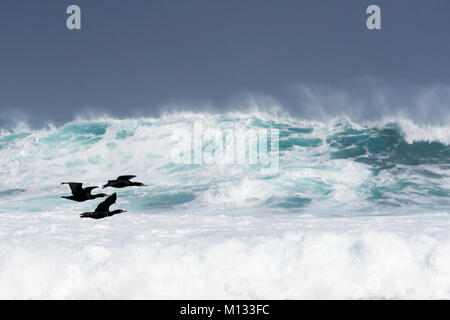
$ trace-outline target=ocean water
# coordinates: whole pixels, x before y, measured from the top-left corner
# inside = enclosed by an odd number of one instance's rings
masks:
[[[25,124],[0,129],[0,298],[37,299],[117,299],[316,299],[450,298],[450,127],[423,125],[401,118],[356,123],[346,118],[316,121],[261,112],[216,114],[177,112],[154,118],[76,120],[61,126],[30,129]],[[176,145],[172,135],[176,129],[190,130],[196,121],[201,121],[204,127],[219,129],[279,129],[279,170],[267,175],[262,164],[175,164],[170,153]],[[79,181],[87,185],[99,185],[122,174],[136,174],[136,181],[148,184],[145,188],[97,189],[93,192],[117,192],[118,198],[112,209],[125,209],[126,213],[101,220],[79,219],[79,213],[93,210],[101,200],[78,203],[61,199],[61,195],[69,195],[69,188],[61,181]]]

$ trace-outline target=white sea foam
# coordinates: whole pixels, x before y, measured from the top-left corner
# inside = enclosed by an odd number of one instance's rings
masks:
[[[407,118],[401,117],[389,117],[385,118],[381,121],[373,122],[380,127],[384,127],[388,124],[394,124],[398,126],[404,135],[406,141],[410,143],[422,141],[435,142],[439,142],[448,145],[450,144],[450,126],[444,125],[418,124]]]
[[[265,299],[325,298],[450,298],[450,239],[448,232],[450,169],[445,156],[449,141],[444,127],[428,127],[400,119],[394,121],[401,135],[382,131],[393,119],[375,123],[353,123],[348,118],[319,122],[255,111],[251,114],[233,113],[224,115],[192,112],[167,114],[160,118],[124,119],[80,119],[61,127],[49,126],[38,131],[25,127],[0,133],[0,298],[187,298],[252,298]],[[205,127],[224,129],[228,128],[275,127],[280,130],[280,171],[273,175],[263,175],[257,165],[176,165],[171,162],[172,133],[179,128],[189,129],[200,118]],[[134,174],[150,187],[119,190],[115,208],[126,209],[127,213],[98,221],[79,219],[78,213],[94,209],[98,202],[75,203],[59,198],[70,192],[66,185],[58,185],[63,181],[81,181],[90,185],[98,185],[121,174]],[[438,150],[411,150],[413,141],[439,141]],[[401,142],[406,151],[396,149]]]
[[[141,298],[194,299],[280,299],[403,298],[450,298],[450,240],[446,231],[449,223],[442,224],[442,215],[430,215],[425,221],[415,217],[398,219],[393,217],[338,219],[299,218],[294,220],[281,217],[258,219],[247,217],[188,216],[180,217],[154,216],[136,213],[110,219],[101,224],[95,221],[74,220],[70,213],[57,212],[49,214],[39,214],[31,219],[25,217],[31,213],[17,213],[0,216],[1,222],[0,298],[38,299],[42,298],[93,299]],[[20,221],[22,232],[18,233],[15,226],[3,222],[12,220],[15,224]]]

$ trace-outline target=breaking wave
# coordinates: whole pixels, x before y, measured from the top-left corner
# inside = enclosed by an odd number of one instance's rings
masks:
[[[450,127],[419,124],[402,118],[355,123],[344,117],[326,121],[313,121],[261,112],[216,114],[177,112],[154,118],[76,120],[59,127],[51,126],[38,130],[22,125],[0,131],[0,298],[325,298],[441,298],[450,296],[449,253],[450,241],[445,229],[450,201]],[[202,121],[204,128],[245,130],[274,128],[279,130],[279,170],[273,174],[264,174],[262,164],[196,165],[172,163],[171,151],[177,143],[172,138],[175,129],[191,130],[195,121]],[[81,181],[89,185],[100,185],[109,179],[124,174],[134,174],[149,187],[119,190],[116,207],[127,210],[127,214],[100,221],[79,220],[77,213],[93,209],[93,202],[71,203],[59,197],[68,193],[68,187],[59,185],[60,181]]]
[[[313,214],[321,214],[325,211],[340,215],[357,214],[398,213],[405,209],[441,210],[449,205],[450,185],[450,131],[448,127],[417,125],[407,120],[395,120],[373,123],[354,123],[347,119],[337,119],[327,122],[308,121],[287,117],[274,117],[266,113],[216,115],[203,113],[177,113],[158,118],[116,120],[112,119],[80,120],[69,123],[61,127],[33,130],[23,127],[13,131],[3,131],[0,135],[0,202],[6,198],[0,211],[21,207],[24,197],[28,200],[26,205],[38,211],[43,209],[39,201],[45,201],[45,211],[62,204],[54,195],[66,191],[57,182],[80,179],[90,184],[99,184],[113,177],[126,173],[136,174],[151,187],[144,190],[125,190],[123,196],[135,210],[153,211],[192,207],[199,209],[241,208],[278,209],[282,211],[305,210]],[[264,175],[260,164],[203,165],[174,164],[170,152],[176,145],[172,138],[176,129],[192,130],[194,121],[202,121],[204,127],[222,130],[232,129],[236,130],[270,128],[279,129],[279,169],[276,174]]]

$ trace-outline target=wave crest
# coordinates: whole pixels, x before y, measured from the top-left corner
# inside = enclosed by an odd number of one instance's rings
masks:
[[[216,114],[191,112],[168,114],[160,118],[78,120],[59,127],[49,127],[39,130],[32,130],[23,125],[19,131],[0,133],[0,191],[11,189],[10,185],[44,195],[49,204],[56,207],[58,203],[52,194],[64,192],[57,184],[61,181],[80,179],[89,183],[99,184],[113,177],[128,173],[135,174],[151,185],[147,190],[126,191],[125,195],[147,199],[134,202],[147,204],[140,207],[136,204],[134,209],[192,207],[200,208],[221,207],[270,208],[274,210],[332,210],[338,214],[346,214],[350,211],[375,213],[400,207],[438,209],[449,204],[450,187],[450,130],[446,127],[419,125],[405,119],[388,119],[374,123],[356,123],[343,118],[325,122],[313,121],[255,111],[251,114],[240,113]],[[275,175],[265,176],[261,174],[261,165],[197,165],[173,164],[170,151],[176,144],[171,138],[176,129],[192,130],[194,121],[202,121],[204,128],[226,129],[275,128],[279,130],[280,172]],[[17,202],[31,194],[25,192],[17,195]],[[8,205],[18,205],[12,199]]]

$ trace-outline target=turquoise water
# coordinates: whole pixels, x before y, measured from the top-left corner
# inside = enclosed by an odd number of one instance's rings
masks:
[[[120,190],[120,199],[126,200],[127,209],[134,211],[154,212],[192,208],[236,214],[236,208],[277,214],[298,212],[319,215],[361,215],[411,213],[446,209],[450,203],[450,146],[439,139],[408,137],[408,133],[403,131],[401,121],[375,124],[356,124],[342,118],[327,122],[317,122],[287,117],[275,118],[266,114],[235,115],[185,114],[175,114],[164,117],[120,120],[106,119],[72,122],[60,127],[39,130],[5,131],[0,135],[0,202],[0,211],[27,209],[35,211],[46,210],[66,205],[58,198],[69,190],[58,185],[62,180],[78,181],[93,185],[98,185],[121,174],[136,174],[137,180],[149,184],[146,189]],[[182,128],[192,131],[193,123],[200,120],[204,127],[218,130],[279,129],[279,169],[275,174],[261,174],[262,164],[221,165],[217,164],[175,164],[170,157],[175,144],[172,138],[174,130]],[[423,133],[418,125],[415,131]]]
[[[449,196],[450,192],[450,129],[446,127],[420,125],[406,119],[359,123],[344,119],[329,121],[315,121],[263,113],[238,114],[174,113],[157,118],[77,120],[62,126],[32,130],[23,125],[0,129],[0,298],[38,299],[42,298],[181,299],[255,299],[437,298],[449,298],[450,278]],[[176,163],[171,152],[179,145],[174,133],[182,129],[188,137],[199,120],[204,128],[226,131],[279,129],[279,168],[268,172],[262,163],[205,164]],[[94,192],[117,193],[117,201],[110,209],[124,209],[126,213],[101,220],[79,219],[79,213],[93,210],[102,199],[79,203],[59,198],[70,193],[63,181],[83,182],[87,186],[100,186],[108,180],[124,174],[133,174],[148,187],[122,189],[98,188]],[[204,153],[211,145],[201,147]]]

